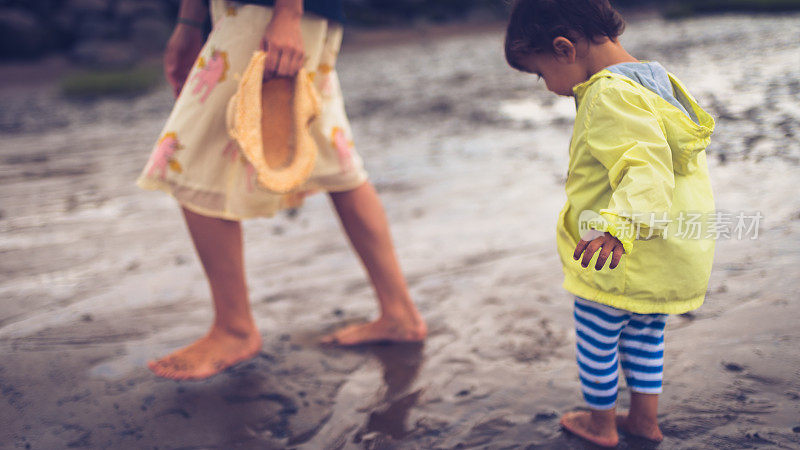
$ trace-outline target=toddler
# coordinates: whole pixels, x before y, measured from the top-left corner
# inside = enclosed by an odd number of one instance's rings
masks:
[[[558,219],[557,242],[565,276],[564,288],[576,296],[574,304],[579,379],[589,410],[564,413],[560,424],[567,430],[598,445],[615,446],[618,442],[617,426],[630,434],[658,441],[663,440],[657,421],[657,401],[662,389],[664,330],[667,314],[680,314],[697,308],[703,303],[713,259],[714,240],[702,235],[715,211],[705,153],[714,125],[713,118],[696,103],[683,84],[656,62],[639,61],[628,53],[618,41],[625,22],[606,0],[519,0],[513,6],[505,42],[506,59],[513,68],[540,76],[553,94],[575,97],[577,112],[571,141],[569,169],[566,184],[567,201]],[[615,414],[620,364],[631,392],[630,408],[627,414]]]

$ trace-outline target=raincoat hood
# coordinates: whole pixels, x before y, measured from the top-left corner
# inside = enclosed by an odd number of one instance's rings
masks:
[[[713,117],[701,108],[682,83],[674,75],[667,73],[675,99],[698,120],[695,121],[688,115],[658,95],[651,96],[661,114],[660,120],[666,138],[672,152],[673,170],[679,174],[689,174],[697,169],[697,156],[708,146],[715,124]],[[625,83],[638,90],[650,91],[635,80],[623,75],[606,70],[602,70],[592,76],[589,80],[574,87],[573,91],[577,102],[584,96],[590,86],[602,78],[611,78]]]

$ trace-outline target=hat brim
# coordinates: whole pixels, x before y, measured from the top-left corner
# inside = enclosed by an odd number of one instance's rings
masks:
[[[309,177],[316,161],[317,147],[309,128],[310,123],[319,115],[319,99],[310,78],[303,68],[294,78],[275,78],[263,81],[266,52],[255,51],[241,79],[236,93],[229,102],[227,112],[228,132],[238,143],[243,155],[255,168],[259,184],[265,189],[277,193],[287,193],[300,187]]]

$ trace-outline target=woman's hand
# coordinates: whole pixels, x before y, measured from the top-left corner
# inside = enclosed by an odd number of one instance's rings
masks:
[[[267,27],[261,42],[261,47],[266,53],[264,76],[265,81],[274,77],[292,77],[302,68],[304,61],[304,47],[300,27],[300,22],[302,15],[294,11],[283,10],[276,7],[274,14]]]
[[[184,24],[178,23],[171,36],[167,44],[164,55],[164,67],[166,79],[170,84],[176,97],[179,95],[193,66],[195,61],[201,50],[204,42],[202,30],[200,28]]]
[[[625,253],[622,243],[615,237],[606,231],[603,235],[588,241],[582,239],[576,246],[573,256],[574,260],[579,260],[583,252],[583,257],[581,263],[582,267],[587,268],[592,258],[597,250],[601,250],[595,265],[595,269],[600,271],[603,267],[610,254],[611,256],[610,269],[616,268],[621,260],[621,256]]]

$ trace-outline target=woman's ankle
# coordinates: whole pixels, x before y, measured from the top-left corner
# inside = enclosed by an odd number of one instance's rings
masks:
[[[386,322],[403,326],[424,326],[424,322],[421,316],[413,304],[409,302],[410,303],[392,305],[388,307],[381,308],[381,313],[378,320],[386,321]]]
[[[243,339],[248,339],[258,334],[258,330],[253,321],[226,322],[216,321],[212,325],[211,329],[209,332],[210,335],[218,334],[222,334],[236,338]]]

